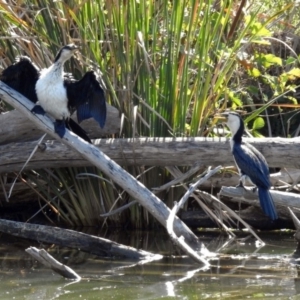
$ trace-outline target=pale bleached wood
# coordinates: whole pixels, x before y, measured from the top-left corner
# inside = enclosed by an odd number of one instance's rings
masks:
[[[239,174],[231,172],[227,172],[225,173],[217,174],[213,177],[208,179],[202,186],[205,189],[213,187],[216,188],[220,188],[223,186],[235,186],[239,184],[239,180],[240,178]],[[283,170],[277,173],[271,174],[271,185],[277,187],[282,186],[286,186],[287,188],[287,184],[294,184],[300,182],[300,169],[288,169],[286,172],[283,168]]]
[[[253,200],[257,200],[258,199],[258,195],[257,191],[252,191],[249,187],[249,191],[241,187],[223,187],[220,192],[220,195],[235,198],[235,201],[239,201],[242,197],[245,201],[245,202],[259,206],[259,201],[254,202]],[[270,190],[273,199],[275,204],[287,207],[287,206],[294,207],[300,209],[300,194],[293,193],[289,192],[285,192],[273,190]]]
[[[221,166],[218,166],[218,167],[212,170],[208,171],[208,172],[204,177],[200,178],[197,182],[190,186],[186,193],[183,196],[178,203],[174,203],[174,206],[169,215],[167,222],[167,229],[168,233],[174,244],[178,245],[182,250],[186,253],[195,261],[199,263],[203,263],[209,265],[205,260],[203,262],[203,258],[196,253],[191,247],[189,247],[181,237],[177,237],[173,230],[173,225],[174,219],[179,210],[180,210],[189,198],[192,193],[194,193],[198,186],[205,182],[208,178],[212,176],[216,173],[221,169]]]
[[[166,228],[166,221],[170,213],[170,209],[157,197],[152,193],[141,183],[98,149],[67,130],[62,140],[54,133],[53,122],[46,116],[32,114],[31,110],[34,104],[23,96],[0,81],[0,98],[2,99],[20,111],[32,122],[38,127],[55,138],[59,140],[66,145],[75,150],[87,160],[102,171],[124,189],[146,209]],[[184,237],[186,242],[195,250],[204,255],[209,254],[209,252],[201,241],[197,237],[177,216],[174,221],[174,232],[178,235]]]
[[[104,153],[119,164],[124,166],[128,165],[165,166],[195,166],[196,164],[203,168],[220,165],[225,166],[235,166],[234,161],[229,149],[229,142],[226,138],[218,139],[204,138],[198,137],[196,138],[153,138],[119,139],[98,139],[94,141],[95,145]],[[273,139],[265,138],[263,139],[246,139],[265,155],[270,167],[277,167],[300,168],[300,146],[299,139],[285,139],[281,138]],[[45,142],[45,150],[41,150],[36,153],[26,168],[29,169],[48,167],[85,166],[91,165],[91,163],[74,150],[70,148],[58,141]],[[10,143],[6,145],[0,145],[0,172],[19,171],[35,146],[35,142],[22,142],[20,143]],[[223,183],[216,183],[219,187]]]
[[[31,141],[39,139],[43,135],[43,131],[38,128],[34,123],[28,121],[28,118],[23,114],[17,110],[10,111],[0,114],[0,144],[7,144],[12,142],[16,142]],[[105,125],[103,129],[99,126],[97,122],[92,119],[85,120],[80,124],[87,133],[91,139],[98,138],[109,135],[114,134],[119,132],[120,128],[120,122],[119,111],[114,107],[108,104],[107,105],[107,120]],[[72,119],[77,120],[75,112]],[[48,138],[53,139],[50,135]]]

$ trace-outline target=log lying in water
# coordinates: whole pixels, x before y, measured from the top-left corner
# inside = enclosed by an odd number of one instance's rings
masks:
[[[115,257],[135,259],[142,259],[153,256],[155,255],[146,251],[136,249],[132,247],[125,246],[109,240],[79,232],[72,230],[55,227],[25,223],[0,219],[0,231],[5,233],[24,238],[35,240],[46,243],[60,245],[60,246],[72,248],[100,256],[109,257]]]

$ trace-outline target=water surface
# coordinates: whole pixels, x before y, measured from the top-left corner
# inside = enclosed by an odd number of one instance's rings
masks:
[[[291,261],[291,257],[297,246],[292,233],[281,232],[271,233],[260,233],[260,237],[268,244],[260,249],[254,239],[242,240],[228,242],[227,236],[216,232],[204,232],[198,233],[199,238],[204,241],[209,250],[222,253],[222,257],[211,261],[212,266],[207,270],[186,257],[182,257],[179,250],[174,247],[165,234],[157,232],[120,232],[102,234],[101,236],[128,245],[164,255],[163,259],[138,265],[135,261],[102,259],[77,250],[72,250],[55,246],[41,245],[20,239],[16,239],[5,235],[1,236],[0,261],[0,299],[121,299],[255,299],[300,299],[300,286],[297,267]],[[66,280],[33,260],[24,250],[31,245],[40,248],[44,247],[48,251],[57,259],[71,267],[84,279],[79,282],[74,282]]]

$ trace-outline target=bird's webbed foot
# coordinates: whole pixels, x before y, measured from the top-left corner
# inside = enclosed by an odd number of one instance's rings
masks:
[[[62,139],[64,135],[66,131],[66,129],[65,120],[56,120],[54,123],[54,129],[55,133],[57,133]]]
[[[37,105],[36,105],[32,108],[31,112],[34,112],[32,113],[38,114],[45,115],[46,112],[45,111],[42,107],[43,106]]]

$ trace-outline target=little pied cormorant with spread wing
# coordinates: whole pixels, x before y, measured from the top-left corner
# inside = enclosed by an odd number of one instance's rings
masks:
[[[271,186],[268,166],[264,157],[256,148],[249,144],[242,141],[242,136],[244,132],[244,124],[240,115],[234,112],[226,112],[221,115],[227,117],[227,124],[231,132],[232,136],[230,141],[231,149],[235,162],[240,172],[241,177],[240,180],[240,186],[243,186],[243,181],[245,176],[249,177],[253,184],[257,185],[260,204],[263,212],[273,220],[278,218],[275,206],[269,190]]]
[[[24,56],[20,56],[15,63],[4,70],[0,76],[0,80],[22,94],[37,105],[32,110],[34,113],[41,114],[49,113],[56,120],[54,124],[55,131],[60,137],[64,136],[66,127],[84,139],[91,143],[91,141],[82,128],[73,120],[69,117],[77,109],[77,118],[79,123],[84,120],[93,117],[103,129],[106,119],[106,104],[104,92],[99,83],[93,70],[88,72],[80,80],[76,80],[68,73],[64,73],[63,67],[65,62],[72,57],[74,53],[78,48],[72,43],[61,48],[57,55],[53,64],[48,68],[40,70],[31,62],[30,58]]]

